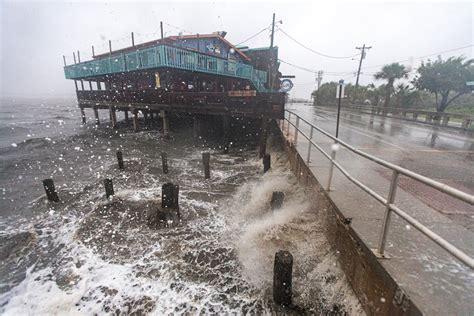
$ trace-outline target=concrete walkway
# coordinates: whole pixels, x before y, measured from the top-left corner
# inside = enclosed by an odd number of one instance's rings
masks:
[[[391,259],[380,259],[382,264],[411,299],[426,315],[474,315],[474,272],[400,218],[393,214],[389,232],[386,250]],[[352,218],[351,225],[365,243],[371,248],[377,247],[385,208],[378,202],[347,179],[344,175],[335,168],[329,195],[341,212],[348,218]],[[426,226],[472,257],[474,256],[474,234],[463,226],[455,223],[443,214],[426,204],[427,199],[420,199],[404,188],[403,184],[411,180],[401,176],[395,204]],[[337,154],[336,160],[352,175],[383,196],[387,198],[391,171],[365,159],[341,147]],[[322,186],[326,188],[329,172],[329,161],[313,147],[311,153],[310,168]],[[313,140],[329,154],[332,143],[329,138],[315,132]],[[299,134],[296,147],[301,156],[306,159],[308,151],[308,141]],[[302,128],[309,136],[309,128]],[[291,132],[289,138],[294,137]]]

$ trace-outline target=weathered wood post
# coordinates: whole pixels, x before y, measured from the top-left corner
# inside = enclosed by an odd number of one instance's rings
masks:
[[[98,109],[97,107],[93,107],[94,114],[95,118],[95,124],[98,126],[100,123]]]
[[[81,113],[82,123],[84,126],[86,123],[86,118],[85,111],[83,107],[80,108]]]
[[[123,155],[121,151],[117,151],[116,156],[117,154],[117,158],[119,169],[124,169]]]
[[[266,173],[271,167],[271,155],[269,154],[265,154],[263,158],[264,173]]]
[[[284,199],[284,193],[280,191],[276,191],[272,193],[271,203],[271,210],[274,210],[279,209],[282,207]]]
[[[224,152],[225,154],[229,153],[230,141],[230,117],[228,116],[223,116],[223,132]]]
[[[174,197],[174,208],[178,209],[179,211],[179,186],[180,185],[176,184],[173,189],[174,189],[173,193]],[[178,214],[179,216],[179,213]]]
[[[210,177],[210,154],[209,152],[205,152],[201,154],[203,155],[202,156],[204,168],[205,179],[209,179]]]
[[[127,124],[129,123],[129,119],[128,110],[124,110],[124,117]]]
[[[167,153],[163,152],[161,155],[162,161],[162,165],[163,173],[166,174],[168,173],[168,168]]]
[[[59,202],[59,198],[55,190],[54,181],[51,179],[45,179],[42,181],[48,200],[50,200],[48,201]]]
[[[193,134],[195,139],[197,139],[201,137],[200,122],[200,118],[196,116],[194,116],[193,119]]]
[[[111,118],[112,128],[116,129],[117,128],[117,124],[116,113],[115,107],[111,106],[109,106],[110,118]]]
[[[273,297],[274,303],[278,305],[287,307],[291,305],[292,301],[292,276],[293,258],[290,252],[286,251],[279,251],[275,254],[274,269],[273,292]]]
[[[260,130],[259,151],[259,158],[263,158],[266,153],[267,136],[268,124],[268,118],[264,117],[265,118],[262,118]]]
[[[134,109],[132,110],[133,116],[133,127],[135,132],[138,132],[139,127],[138,126],[138,110]]]
[[[162,185],[162,200],[161,207],[164,208],[174,209],[177,205],[176,204],[178,200],[178,197],[175,197],[175,193],[179,193],[179,187],[177,191],[175,188],[175,185],[172,183],[166,183]]]
[[[163,121],[163,133],[164,137],[168,138],[169,136],[169,119],[166,112],[167,111],[161,110],[160,113],[161,116]]]
[[[106,198],[108,199],[109,197],[114,195],[113,183],[111,179],[104,179],[104,186],[106,194]]]

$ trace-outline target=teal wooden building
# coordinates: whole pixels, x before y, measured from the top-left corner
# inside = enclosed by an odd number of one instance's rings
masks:
[[[225,39],[225,32],[216,32],[211,34],[182,35],[165,37],[160,39],[116,50],[111,50],[107,53],[93,56],[92,60],[80,62],[64,66],[65,77],[74,81],[79,105],[85,122],[85,108],[92,108],[98,123],[98,109],[107,109],[111,112],[110,116],[115,122],[115,111],[124,111],[127,118],[130,111],[135,119],[138,111],[145,114],[159,112],[164,116],[168,113],[181,112],[193,114],[219,115],[236,117],[271,118],[283,118],[285,94],[278,91],[280,84],[278,65],[278,47],[262,48],[257,50],[238,48]]]

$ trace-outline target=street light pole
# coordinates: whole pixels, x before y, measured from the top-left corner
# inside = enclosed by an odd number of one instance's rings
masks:
[[[340,115],[341,104],[342,94],[343,87],[344,81],[342,78],[340,81],[339,79],[339,86],[338,84],[339,89],[338,94],[338,104],[336,130],[336,138],[338,138],[339,129]]]

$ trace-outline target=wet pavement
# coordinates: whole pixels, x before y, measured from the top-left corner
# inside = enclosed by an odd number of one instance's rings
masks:
[[[366,152],[472,194],[474,177],[474,149],[472,136],[430,126],[378,117],[374,118],[373,125],[369,124],[370,116],[357,113],[343,112],[339,135],[341,139]],[[386,250],[391,259],[382,259],[381,263],[413,301],[426,315],[470,314],[474,309],[474,272],[400,218],[396,214],[392,219],[388,236]],[[474,257],[473,208],[466,203],[457,201],[442,193],[401,176],[395,204],[410,215],[470,256]],[[384,212],[384,206],[364,192],[335,169],[330,193],[330,197],[345,217],[352,219],[351,225],[364,242],[371,248],[377,248]],[[352,176],[354,176],[386,199],[390,182],[391,171],[340,147],[336,159]],[[334,133],[336,117],[334,109],[320,108],[294,104],[287,107],[328,132]],[[313,147],[310,152],[310,167],[321,185],[327,186],[329,175],[329,161]],[[315,131],[313,139],[327,153],[331,152],[332,140]],[[299,134],[297,148],[303,158],[307,159],[309,142]],[[300,121],[300,127],[308,136],[311,130]],[[287,137],[294,138],[293,128]]]
[[[339,131],[339,138],[363,151],[468,193],[474,195],[474,133],[470,134],[450,128],[446,128],[402,120],[375,116],[373,124],[370,124],[370,115],[358,113],[342,109],[341,114],[341,121]],[[453,199],[434,190],[409,179],[401,179],[400,186],[417,196],[422,201],[456,222],[474,232],[474,210],[471,206]],[[323,129],[334,134],[336,127],[336,107],[316,107],[308,105],[293,104],[287,107]],[[390,178],[390,171],[381,171],[383,177]]]

